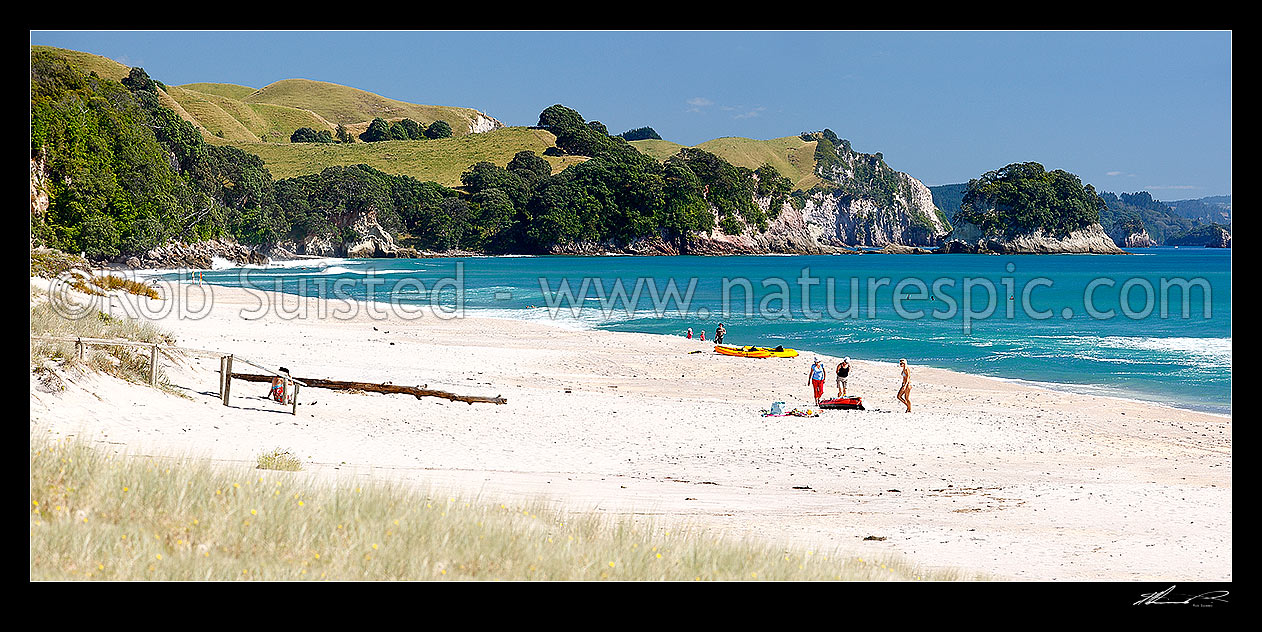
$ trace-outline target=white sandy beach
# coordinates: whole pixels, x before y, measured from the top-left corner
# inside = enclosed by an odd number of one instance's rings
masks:
[[[963,569],[1016,580],[1232,580],[1231,418],[1108,397],[1072,394],[912,364],[914,413],[906,414],[895,398],[899,377],[897,365],[854,359],[849,391],[863,396],[867,411],[823,411],[819,417],[761,417],[773,400],[809,408],[809,343],[802,358],[758,360],[717,356],[711,344],[679,337],[567,329],[548,324],[488,318],[374,320],[361,304],[354,319],[318,318],[319,300],[270,295],[290,308],[306,301],[309,317],[287,320],[275,312],[249,320],[264,293],[215,286],[213,308],[204,319],[161,318],[156,324],[174,334],[180,346],[223,351],[304,377],[413,384],[465,394],[507,397],[507,405],[468,404],[433,398],[302,389],[297,414],[265,397],[266,384],[233,382],[231,408],[217,401],[218,360],[195,357],[165,369],[188,399],[103,376],[75,379],[64,392],[48,393],[31,377],[31,428],[89,437],[110,448],[135,453],[202,456],[251,464],[261,451],[281,446],[304,458],[307,477],[330,473],[403,479],[499,500],[547,497],[569,510],[652,516],[660,524],[691,523],[742,536],[870,555],[897,553],[925,567]]]

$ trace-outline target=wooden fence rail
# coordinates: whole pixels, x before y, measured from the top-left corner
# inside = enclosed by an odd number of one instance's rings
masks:
[[[418,398],[425,397],[437,397],[470,404],[481,403],[506,404],[507,400],[501,396],[494,397],[459,395],[444,391],[426,388],[426,386],[413,386],[350,381],[343,381],[314,378],[303,378],[304,383],[310,387],[335,390],[360,391],[393,394],[409,394]],[[247,381],[260,382],[270,381],[269,376],[237,373],[232,373],[233,378]]]
[[[242,357],[215,351],[119,339],[110,339],[63,336],[30,335],[32,341],[74,342],[76,346],[76,355],[81,359],[85,357],[87,347],[92,345],[103,346],[148,347],[150,351],[150,363],[149,386],[157,388],[158,353],[161,352],[173,361],[172,351],[220,358],[219,393],[224,407],[229,405],[232,378],[253,382],[270,382],[277,378],[284,380],[286,397],[292,404],[292,414],[296,415],[297,397],[300,387],[308,387],[393,394],[408,394],[417,397],[437,397],[470,404],[477,403],[507,404],[507,400],[501,396],[492,397],[455,394],[422,386],[408,386],[311,378],[298,379],[286,374],[268,368]],[[269,375],[261,375],[233,372],[234,361],[265,371]]]

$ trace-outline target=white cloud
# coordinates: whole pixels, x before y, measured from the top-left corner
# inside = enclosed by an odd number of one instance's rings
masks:
[[[1122,174],[1124,172],[1120,171],[1110,171],[1105,173],[1108,176],[1117,176]]]
[[[702,108],[713,105],[714,102],[703,97],[694,97],[686,100],[686,102],[690,107],[685,111],[692,112],[701,112]]]
[[[743,119],[752,118],[757,116],[767,108],[760,106],[742,113],[733,115],[733,119]]]

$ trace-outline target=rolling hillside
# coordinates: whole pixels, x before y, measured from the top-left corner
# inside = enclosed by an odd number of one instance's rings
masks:
[[[408,118],[427,125],[437,120],[444,120],[451,126],[456,136],[479,131],[480,120],[494,120],[470,108],[412,104],[384,97],[365,91],[332,83],[302,79],[285,79],[268,85],[242,99],[245,103],[262,103],[308,110],[320,116],[333,126],[367,122],[377,117],[389,120]]]
[[[128,76],[131,68],[108,58],[89,53],[45,46],[30,46],[31,52],[46,51],[61,56],[85,73],[96,72],[99,76],[118,81]],[[213,133],[208,129],[191,113],[184,109],[182,105],[167,92],[159,89],[159,99],[163,106],[170,108],[183,118],[191,122],[205,135],[209,135]]]
[[[224,83],[193,83],[168,87],[159,95],[163,103],[194,124],[210,144],[234,146],[261,157],[275,179],[317,173],[330,166],[366,164],[392,174],[406,175],[450,186],[459,185],[460,174],[482,159],[503,166],[519,151],[530,150],[540,154],[555,143],[555,136],[541,129],[511,128],[471,108],[410,104],[347,86],[305,79],[285,79],[260,88]],[[770,163],[799,190],[807,190],[824,182],[815,173],[816,142],[792,136],[766,140],[730,137],[711,140],[696,146],[735,165],[754,169]],[[393,122],[406,117],[426,125],[441,119],[453,127],[454,139],[342,144],[288,143],[291,133],[301,127],[332,131],[339,123],[358,136],[376,116]],[[95,54],[50,48],[78,66],[116,80],[127,76],[129,67]],[[685,146],[665,140],[631,141],[632,146],[662,162]],[[554,172],[585,159],[577,156],[548,156]]]
[[[408,118],[427,125],[439,120],[447,121],[456,136],[493,130],[503,125],[498,121],[471,108],[413,104],[384,97],[365,91],[332,83],[299,79],[284,79],[259,89],[225,83],[193,83],[180,86],[164,85],[160,97],[163,103],[194,124],[207,136],[215,136],[233,142],[286,142],[295,130],[301,127],[333,131],[340,122],[355,132],[362,132],[373,118],[380,117],[392,121]],[[129,67],[104,57],[84,52],[33,45],[30,51],[45,50],[58,54],[86,72],[94,72],[103,77],[120,80],[128,75]]]
[[[308,143],[291,144],[287,142],[272,143],[229,141],[211,137],[206,139],[213,144],[228,144],[257,155],[263,159],[269,172],[277,179],[317,173],[328,167],[366,164],[389,174],[410,176],[423,181],[433,181],[448,187],[460,186],[460,175],[481,160],[504,167],[518,151],[530,150],[538,154],[555,145],[555,136],[545,130],[522,127],[508,127],[489,132],[435,140],[415,141],[384,141],[372,143],[334,144]],[[580,156],[545,156],[555,174],[569,165],[587,160]]]
[[[791,180],[795,189],[808,190],[823,181],[814,173],[815,165],[814,153],[816,142],[803,141],[798,135],[762,141],[736,137],[727,137],[711,140],[695,146],[720,157],[733,165],[756,169],[765,164],[770,164]],[[668,159],[685,146],[663,140],[640,140],[629,143],[640,151],[661,161]]]
[[[205,94],[226,97],[241,100],[258,90],[255,88],[232,84],[214,83],[194,83],[180,86],[180,87]]]

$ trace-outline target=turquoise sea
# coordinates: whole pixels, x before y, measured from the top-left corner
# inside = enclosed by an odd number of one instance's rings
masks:
[[[436,304],[450,312],[551,322],[562,326],[675,335],[705,329],[709,341],[720,321],[728,331],[725,343],[791,347],[830,355],[938,367],[982,375],[1040,383],[1054,388],[1139,399],[1230,415],[1232,378],[1230,250],[1195,248],[1133,249],[1133,256],[1083,255],[873,255],[685,257],[492,257],[305,261],[258,268],[228,268],[201,273],[205,282],[305,295],[374,300],[403,314],[415,303]],[[190,277],[183,272],[164,274],[165,278]],[[557,290],[567,282],[571,299]],[[671,280],[679,295],[668,294]],[[626,296],[616,294],[619,280]]]

